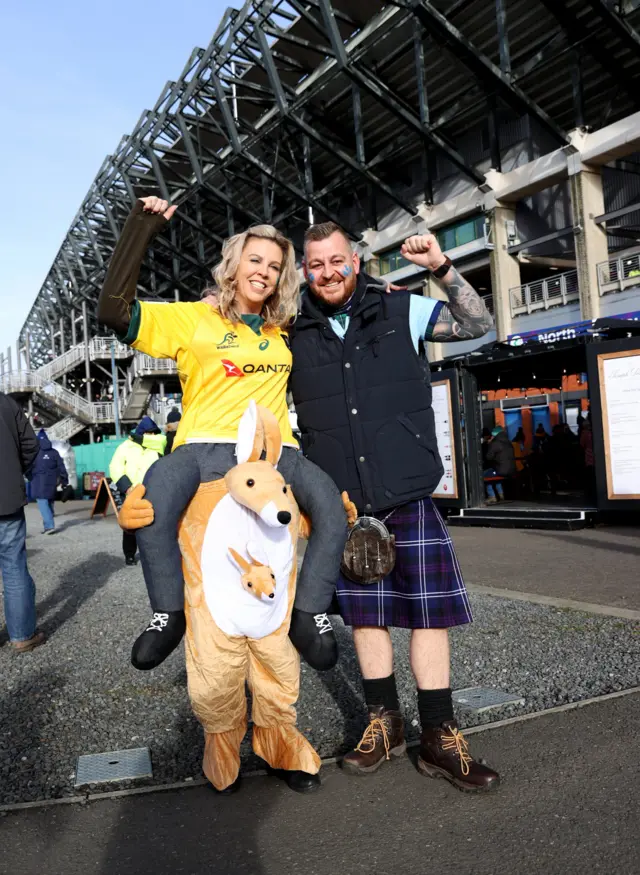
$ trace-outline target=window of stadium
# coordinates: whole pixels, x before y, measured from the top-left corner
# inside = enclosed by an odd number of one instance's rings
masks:
[[[441,248],[445,252],[484,237],[485,219],[483,214],[475,217],[463,220],[447,227],[438,229],[435,233]],[[400,246],[380,253],[380,275],[386,275],[409,265],[410,263],[400,255]]]

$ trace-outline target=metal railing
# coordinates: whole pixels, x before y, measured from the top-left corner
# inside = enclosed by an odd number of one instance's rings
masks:
[[[481,295],[482,299],[486,306],[489,313],[493,316],[494,314],[494,303],[492,293],[487,295]]]
[[[133,377],[140,376],[155,376],[161,373],[169,375],[177,373],[176,363],[171,359],[157,359],[145,354],[140,353],[136,353],[131,369]]]
[[[64,374],[84,359],[84,344],[80,344],[72,347],[64,353],[41,367],[37,371],[41,378],[47,382],[56,378]]]
[[[88,424],[100,421],[114,421],[114,411],[113,402],[89,402],[52,380],[45,380],[39,372],[23,371],[13,371],[0,377],[0,390],[6,393],[35,392],[54,404],[60,410],[67,414]]]
[[[93,337],[90,342],[90,355],[92,359],[108,359],[111,357],[112,345],[114,349],[115,359],[130,358],[135,352],[127,345],[109,337]]]
[[[51,380],[63,375],[85,359],[85,344],[81,343],[72,347],[59,356],[37,369],[37,371],[45,381]],[[114,348],[116,359],[130,358],[134,352],[126,345],[109,337],[93,337],[89,344],[89,356],[91,360],[111,359],[112,344]]]
[[[35,372],[27,371],[11,371],[0,376],[0,391],[8,394],[12,392],[24,392],[35,391],[41,387],[41,380]]]
[[[67,441],[86,427],[86,424],[72,416],[68,416],[46,429],[50,440]]]
[[[114,421],[114,402],[94,402],[92,405],[93,418],[95,422],[110,422]]]
[[[571,302],[579,300],[578,276],[576,269],[564,273],[556,274],[547,278],[510,289],[511,316],[527,314],[539,310],[559,306],[563,306]]]
[[[634,253],[629,255],[622,255],[609,261],[597,265],[598,286],[600,296],[622,291],[628,288],[640,286],[640,253]]]
[[[92,404],[54,381],[46,382],[42,381],[40,386],[35,390],[46,396],[53,400],[60,409],[70,414],[87,422],[93,422],[93,415]]]

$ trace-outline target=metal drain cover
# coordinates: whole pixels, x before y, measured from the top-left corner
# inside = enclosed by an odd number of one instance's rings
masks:
[[[523,697],[498,690],[490,688],[478,687],[473,687],[454,691],[452,694],[453,701],[462,708],[478,713],[507,705],[524,705],[525,701]]]
[[[89,784],[113,782],[153,777],[150,752],[147,747],[78,756],[75,783],[76,788]]]

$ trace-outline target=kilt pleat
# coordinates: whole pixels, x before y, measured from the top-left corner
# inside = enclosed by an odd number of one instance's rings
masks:
[[[386,520],[386,526],[396,539],[396,563],[392,573],[378,583],[362,585],[353,582],[341,575],[337,585],[337,598],[342,618],[348,626],[388,626],[406,628],[447,628],[472,622],[472,615],[468,597],[452,541],[447,528],[432,500],[428,497],[399,507]],[[384,521],[389,512],[376,515]]]

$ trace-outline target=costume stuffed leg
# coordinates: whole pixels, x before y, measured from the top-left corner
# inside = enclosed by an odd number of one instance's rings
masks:
[[[288,636],[297,578],[297,539],[301,528],[299,510],[290,488],[275,467],[282,449],[278,423],[269,411],[251,403],[240,423],[237,452],[238,464],[223,479],[201,485],[184,515],[179,530],[185,580],[186,648],[188,687],[193,709],[205,731],[204,773],[218,791],[233,785],[240,769],[240,746],[247,728],[245,681],[250,685],[253,701],[253,748],[273,768],[316,775],[321,765],[317,753],[295,726],[300,674],[299,656]],[[259,461],[265,447],[267,460]]]

